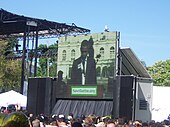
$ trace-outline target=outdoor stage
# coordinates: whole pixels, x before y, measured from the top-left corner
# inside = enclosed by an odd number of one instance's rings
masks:
[[[140,119],[146,121],[151,119],[151,111],[152,93],[150,92],[152,89],[152,84],[150,80],[133,76],[120,76],[122,77],[117,77],[115,81],[112,81],[112,84],[108,87],[112,92],[109,97],[105,92],[104,86],[94,85],[78,85],[72,86],[74,85],[68,85],[62,86],[58,84],[56,79],[50,78],[29,78],[28,96],[27,107],[27,111],[37,115],[43,113],[48,115],[55,114],[63,114],[68,115],[69,113],[73,113],[75,117],[83,115],[95,114],[99,116],[105,116],[107,115],[115,117],[125,117],[128,119]]]
[[[38,115],[39,114],[44,113],[49,115],[52,114],[65,114],[74,113],[75,116],[83,114],[86,115],[95,113],[96,114],[100,116],[111,115],[113,114],[113,94],[112,96],[110,95],[114,93],[113,92],[107,95],[106,95],[104,91],[106,91],[105,88],[101,85],[71,85],[63,85],[57,84],[57,80],[52,78],[29,78],[28,94],[28,98],[27,107],[28,111]],[[112,89],[113,91],[113,88],[109,88]]]

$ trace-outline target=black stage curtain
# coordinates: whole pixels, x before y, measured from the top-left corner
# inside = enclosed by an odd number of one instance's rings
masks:
[[[108,116],[112,115],[113,101],[98,101],[94,100],[96,101],[88,100],[58,100],[53,109],[52,114],[60,114],[69,115],[67,114],[71,113],[75,116],[73,117],[81,117],[79,116],[84,115],[86,116],[90,114],[95,114],[97,116]]]

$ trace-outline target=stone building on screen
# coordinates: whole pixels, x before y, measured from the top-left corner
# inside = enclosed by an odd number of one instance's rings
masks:
[[[119,36],[118,32],[101,32],[103,33],[98,33],[82,35],[72,36],[64,36],[59,38],[58,47],[58,60],[57,71],[63,71],[63,77],[65,81],[69,80],[71,75],[70,74],[73,62],[73,61],[79,57],[80,57],[80,50],[81,42],[84,40],[89,40],[91,37],[91,39],[93,42],[94,53],[94,57],[96,62],[96,66],[97,78],[99,84],[101,79],[102,81],[106,80],[106,82],[109,77],[113,78],[114,77],[116,72],[115,71],[116,55],[117,47]]]

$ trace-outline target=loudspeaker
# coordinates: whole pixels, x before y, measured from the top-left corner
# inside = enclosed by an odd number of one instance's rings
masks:
[[[121,77],[121,81],[120,92],[120,103],[119,107],[120,105],[119,112],[119,117],[125,117],[130,120],[131,118],[132,120],[133,105],[133,77],[129,77],[131,76],[127,77]]]
[[[42,113],[47,115],[51,115],[50,114],[52,110],[52,79],[50,78],[29,78],[28,82],[28,86],[27,103],[27,111],[30,113],[32,113],[37,116],[37,115]]]
[[[130,120],[132,119],[133,109],[133,83],[134,85],[133,80],[134,82],[133,77],[129,76],[118,76],[120,77],[116,77],[116,84],[114,84],[115,86],[113,92],[114,90],[113,95],[114,93],[113,97],[113,101],[114,105],[113,110],[114,108],[113,115],[114,117],[119,118],[125,118]]]

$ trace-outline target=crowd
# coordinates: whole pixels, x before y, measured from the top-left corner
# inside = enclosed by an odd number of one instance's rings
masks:
[[[153,120],[149,122],[146,121],[144,122],[140,120],[134,120],[136,121],[128,120],[125,118],[119,118],[115,119],[110,116],[108,116],[100,117],[93,114],[91,114],[87,116],[82,115],[82,116],[75,118],[73,118],[73,114],[70,114],[66,116],[62,114],[58,115],[53,115],[50,117],[45,116],[45,115],[42,114],[40,115],[34,119],[33,120],[30,116],[30,121],[32,125],[30,126],[35,127],[161,127],[170,126],[170,120],[168,120],[168,119],[161,122],[156,122]]]
[[[34,115],[25,111],[14,111],[14,110],[7,112],[3,112],[4,110],[2,107],[1,114],[8,114],[13,113],[13,114],[17,113],[21,113],[25,115],[27,117],[25,117],[28,121],[28,127],[166,127],[170,126],[170,119],[165,120],[161,122],[156,122],[153,120],[148,122],[146,121],[137,120],[133,121],[132,120],[128,120],[125,118],[113,118],[110,116],[104,116],[102,117],[91,114],[87,116],[82,115],[75,118],[73,116],[75,115],[71,113],[67,115],[62,114],[56,115],[58,114],[54,114],[50,116],[47,116],[43,114],[37,115],[39,116],[34,116]],[[27,127],[24,125],[25,126],[19,125],[21,126],[12,124],[13,125],[8,127]],[[18,116],[17,121],[19,121],[19,117]],[[22,119],[21,121],[23,121]],[[23,120],[23,117],[22,118]],[[0,126],[1,127],[1,124]]]

